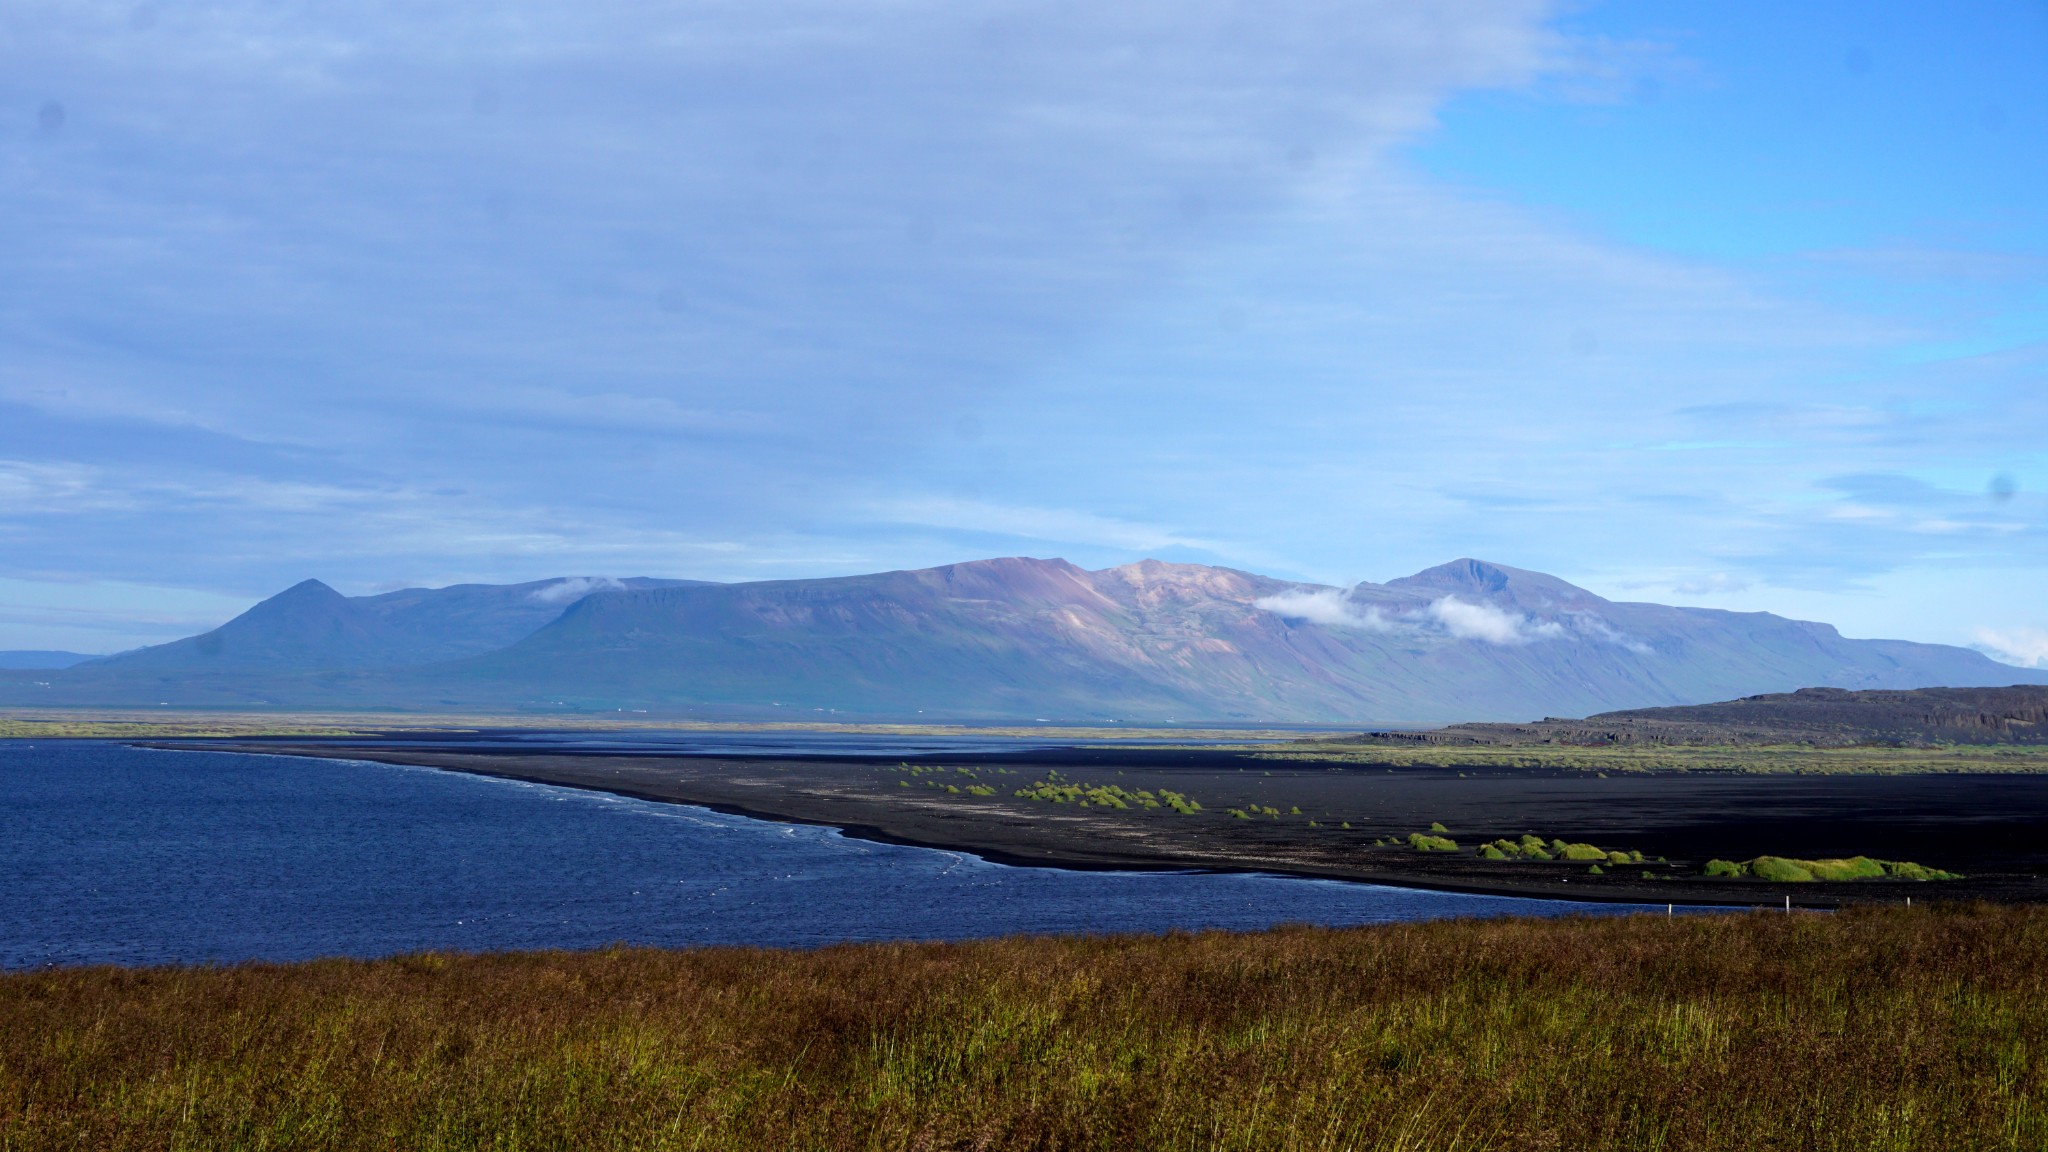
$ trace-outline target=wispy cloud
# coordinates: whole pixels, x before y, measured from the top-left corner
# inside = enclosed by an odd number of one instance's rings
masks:
[[[1468,602],[1454,597],[1444,597],[1432,602],[1427,609],[1428,616],[1439,624],[1452,638],[1476,640],[1499,645],[1527,644],[1536,640],[1560,638],[1566,634],[1563,626],[1554,621],[1539,621],[1489,604]]]
[[[1376,605],[1360,606],[1349,600],[1342,590],[1334,588],[1296,588],[1254,600],[1254,607],[1291,619],[1303,620],[1326,626],[1377,632],[1399,631],[1404,625],[1386,616]]]
[[[558,580],[532,592],[529,598],[542,603],[566,603],[580,599],[594,592],[619,589],[625,587],[618,580],[608,577],[575,577]]]
[[[1296,588],[1255,600],[1255,607],[1289,618],[1331,627],[1383,633],[1427,634],[1499,645],[1519,645],[1547,639],[1563,639],[1575,632],[1588,639],[1646,649],[1593,616],[1577,619],[1572,630],[1557,620],[1541,620],[1487,603],[1476,603],[1449,596],[1394,612],[1375,604],[1361,605],[1338,588]]]
[[[1656,651],[1652,646],[1614,627],[1599,616],[1588,613],[1573,613],[1563,622],[1572,631],[1581,635],[1623,647],[1639,655],[1651,655]]]
[[[1977,647],[1998,660],[2025,668],[2048,668],[2048,628],[2018,627],[2007,629],[1979,628],[1974,633]]]

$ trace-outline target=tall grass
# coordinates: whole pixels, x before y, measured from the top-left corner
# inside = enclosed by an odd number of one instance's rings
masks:
[[[418,957],[226,968],[65,970],[0,976],[0,1147],[17,1148],[1349,1149],[2032,1149],[2048,1145],[2048,911],[1973,909],[1434,923],[1348,930],[846,946],[796,953],[732,949]]]

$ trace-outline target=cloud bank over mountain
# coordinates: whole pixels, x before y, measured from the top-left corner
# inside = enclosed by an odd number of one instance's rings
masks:
[[[0,251],[0,644],[104,652],[179,635],[202,600],[216,619],[311,570],[350,590],[654,570],[727,580],[829,575],[1001,552],[1059,553],[1101,567],[1152,554],[1336,584],[1467,551],[1516,556],[1609,594],[1822,616],[1858,633],[1950,638],[2048,627],[2029,592],[2048,570],[2040,309],[2042,151],[2014,147],[2041,95],[2037,29],[2001,3],[1917,22],[1866,8],[1703,8],[1679,18],[1511,0],[1138,4],[716,3],[681,6],[524,0],[476,8],[227,1],[202,6],[21,0],[0,10]],[[1514,639],[1524,626],[1451,607],[1436,623]],[[1841,73],[1842,28],[1858,28],[1876,72]]]

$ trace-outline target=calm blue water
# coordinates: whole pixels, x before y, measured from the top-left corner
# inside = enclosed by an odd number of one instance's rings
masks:
[[[1080,872],[999,866],[959,853],[867,843],[827,829],[791,826],[581,791],[357,761],[143,750],[99,742],[0,743],[0,968],[107,962],[127,964],[376,955],[427,949],[591,948],[611,943],[809,945],[848,940],[1262,927],[1287,921],[1343,924],[1462,915],[1630,911],[1626,908],[1458,895],[1269,876]]]

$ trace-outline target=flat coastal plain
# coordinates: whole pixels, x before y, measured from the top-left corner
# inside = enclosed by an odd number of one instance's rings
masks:
[[[1450,890],[1603,901],[1835,906],[1933,899],[2048,901],[2048,775],[2028,772],[1776,773],[1635,771],[1621,774],[1497,764],[1407,766],[1300,759],[1278,750],[1075,747],[913,757],[680,755],[464,749],[459,742],[418,743],[399,738],[388,741],[205,743],[208,748],[402,763],[690,804],[761,818],[835,826],[857,837],[971,852],[1003,863],[1081,868],[1259,871]],[[1957,880],[1778,884],[1704,877],[1705,863],[1767,855],[1811,860],[1863,856],[1916,863],[1963,875]],[[1472,850],[1487,842],[1527,835],[1623,853],[1629,863],[1481,859]],[[1420,832],[1454,840],[1462,852],[1418,851],[1407,838]]]

